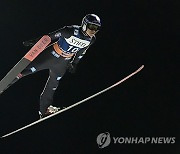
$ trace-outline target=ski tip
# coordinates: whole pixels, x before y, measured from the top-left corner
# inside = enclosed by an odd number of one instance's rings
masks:
[[[144,65],[143,65],[139,68],[144,68]]]
[[[144,67],[144,65],[143,65],[137,70],[139,71],[143,69]]]

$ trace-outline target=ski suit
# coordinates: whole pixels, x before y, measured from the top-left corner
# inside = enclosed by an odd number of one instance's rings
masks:
[[[60,80],[63,76],[68,68],[69,64],[71,64],[71,66],[75,66],[84,55],[85,54],[87,49],[93,44],[95,40],[95,36],[91,38],[83,33],[81,29],[81,26],[73,25],[71,26],[66,26],[58,30],[48,34],[48,36],[50,36],[52,44],[47,47],[42,53],[23,70],[17,77],[13,83],[17,81],[19,79],[25,76],[36,72],[41,70],[48,69],[49,69],[49,76],[46,84],[40,96],[40,111],[43,115],[44,114],[49,106],[53,103],[53,97],[54,93],[58,86]],[[35,42],[31,44],[36,44],[37,40],[32,40],[30,41]]]

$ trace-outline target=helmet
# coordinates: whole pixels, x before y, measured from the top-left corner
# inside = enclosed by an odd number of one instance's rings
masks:
[[[82,25],[82,30],[84,33],[87,29],[88,27],[88,29],[98,31],[101,26],[101,22],[99,17],[97,15],[93,14],[87,14],[82,20],[82,24],[81,27]]]

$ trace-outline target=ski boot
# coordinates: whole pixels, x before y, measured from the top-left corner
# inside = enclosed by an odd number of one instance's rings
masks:
[[[44,115],[39,111],[40,120],[41,119],[45,117],[55,113],[61,110],[61,108],[59,107],[55,107],[51,105],[47,108],[47,109]]]

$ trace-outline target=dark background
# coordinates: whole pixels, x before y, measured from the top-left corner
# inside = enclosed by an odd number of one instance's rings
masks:
[[[126,154],[177,154],[180,152],[179,131],[179,116],[178,85],[179,83],[177,70],[179,70],[178,64],[179,48],[178,49],[180,19],[179,12],[179,1],[157,0],[146,1],[134,0],[115,1],[97,0],[81,1],[83,0],[72,1],[68,0],[64,1],[56,0],[52,1],[34,0],[8,0],[10,1],[1,0],[0,5],[0,72],[1,80],[6,74],[24,55],[29,50],[21,44],[22,42],[48,33],[66,25],[80,24],[83,17],[89,13],[95,13],[102,19],[102,29],[97,35],[96,43],[90,48],[85,56],[80,63],[76,74],[72,75],[67,73],[61,81],[54,98],[54,106],[69,106],[113,84],[131,73],[143,64],[146,66],[142,71],[121,85],[79,106],[12,136],[0,140],[0,153],[4,154],[8,153],[51,154],[86,154],[106,153],[113,154],[117,153]],[[32,122],[38,119],[39,101],[39,97],[48,76],[48,71],[42,71],[24,78],[10,88],[0,96],[0,132],[1,136]],[[156,145],[146,144],[111,144],[107,147],[103,149],[99,149],[96,142],[97,135],[104,132],[108,132],[115,137],[144,137],[148,136],[153,137],[176,137],[176,144],[160,144]]]

